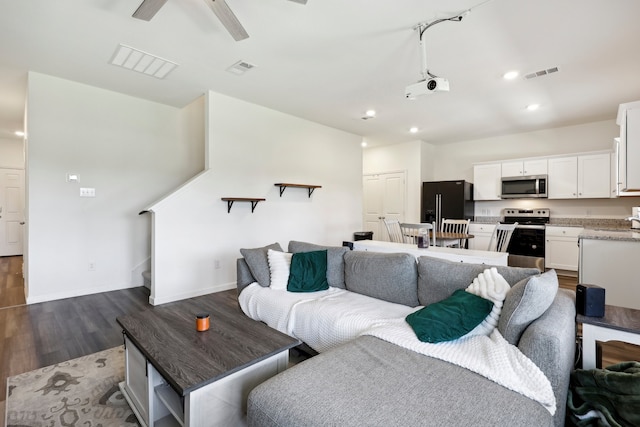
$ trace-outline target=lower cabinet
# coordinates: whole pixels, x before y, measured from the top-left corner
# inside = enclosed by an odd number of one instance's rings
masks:
[[[545,267],[571,271],[578,271],[579,254],[578,237],[583,231],[582,227],[547,226],[545,232]]]
[[[469,228],[469,233],[475,237],[468,240],[468,248],[474,250],[480,250],[487,251],[491,237],[496,226],[496,224],[470,223]]]

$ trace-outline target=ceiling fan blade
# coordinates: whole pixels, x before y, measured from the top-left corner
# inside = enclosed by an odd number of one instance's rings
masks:
[[[143,0],[143,1],[133,15],[134,18],[141,19],[146,21],[150,21],[154,16],[167,1],[168,0]]]
[[[224,0],[205,0],[215,14],[227,30],[236,41],[243,40],[250,37],[233,12],[229,7]]]
[[[289,0],[300,4],[307,4],[307,0]]]

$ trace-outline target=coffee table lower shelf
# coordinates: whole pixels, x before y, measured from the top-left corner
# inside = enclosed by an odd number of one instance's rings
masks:
[[[249,392],[257,385],[287,368],[289,355],[288,349],[189,392],[182,397],[175,391],[135,345],[125,336],[126,351],[125,356],[125,381],[119,384],[122,393],[143,427],[155,427],[178,426],[182,427],[199,426],[239,426],[246,425],[246,402]]]

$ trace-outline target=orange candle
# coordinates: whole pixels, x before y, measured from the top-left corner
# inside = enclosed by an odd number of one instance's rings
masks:
[[[209,314],[200,314],[196,315],[196,330],[202,332],[202,331],[206,331],[209,329],[210,325],[210,318]]]

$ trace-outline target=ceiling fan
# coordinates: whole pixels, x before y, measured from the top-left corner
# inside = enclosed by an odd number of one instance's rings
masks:
[[[233,38],[238,41],[248,38],[248,34],[226,2],[225,0],[204,0],[209,6]],[[135,18],[150,21],[154,16],[168,0],[144,0],[132,16]],[[308,0],[288,0],[302,4],[306,4]]]

